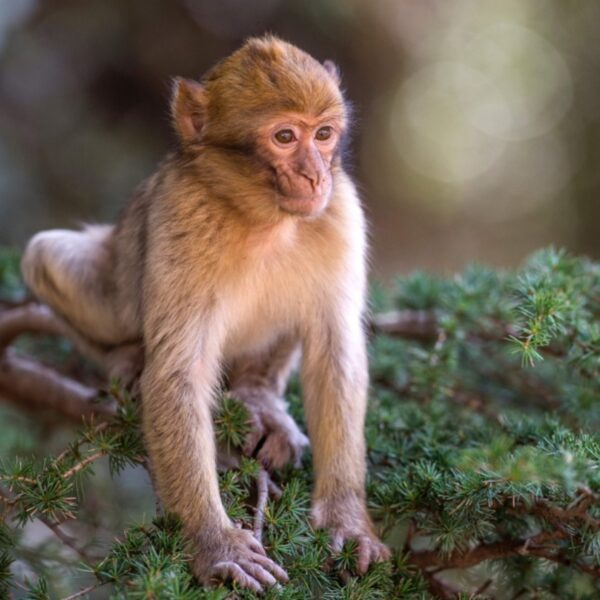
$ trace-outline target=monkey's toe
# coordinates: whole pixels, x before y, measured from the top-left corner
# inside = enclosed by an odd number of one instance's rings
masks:
[[[249,456],[255,456],[267,470],[277,470],[292,462],[295,466],[299,465],[304,452],[309,445],[309,440],[299,428],[295,421],[286,411],[274,406],[272,401],[265,407],[256,399],[260,397],[256,390],[252,390],[253,396],[236,389],[236,397],[240,398],[245,404],[250,413],[250,421],[251,429],[246,437],[244,445],[244,453]],[[265,399],[270,397],[267,392],[262,392]],[[252,399],[251,403],[248,398]]]
[[[290,462],[298,467],[302,456],[309,443],[308,439],[299,430],[295,432],[283,431],[278,431],[270,433],[266,438],[262,447],[258,453],[257,458],[266,469],[270,470],[278,470]]]
[[[382,562],[390,558],[391,553],[388,547],[371,534],[367,533],[351,533],[343,529],[337,529],[331,532],[331,540],[330,545],[333,552],[337,554],[341,552],[344,542],[352,539],[356,541],[358,545],[356,550],[357,556],[357,561],[356,565],[358,573],[362,575],[366,573],[370,565],[375,562]]]
[[[253,456],[261,441],[265,436],[265,429],[262,421],[257,414],[251,413],[250,420],[250,430],[244,441],[243,451],[246,456]]]
[[[366,574],[370,564],[376,562],[381,562],[389,559],[391,555],[390,550],[381,542],[368,536],[361,536],[358,540],[358,547],[357,552],[358,554],[357,569],[360,574]]]

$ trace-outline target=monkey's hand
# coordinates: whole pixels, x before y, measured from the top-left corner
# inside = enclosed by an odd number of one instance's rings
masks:
[[[264,587],[274,586],[278,581],[284,583],[288,581],[288,577],[285,571],[267,556],[263,546],[256,539],[250,531],[233,527],[229,527],[223,531],[216,532],[212,531],[200,534],[196,539],[196,546],[198,553],[192,564],[192,570],[197,579],[204,585],[209,585],[219,581],[231,580],[243,587],[248,588],[257,593],[261,593]]]
[[[352,492],[338,496],[320,499],[315,499],[312,511],[312,519],[314,528],[323,528],[330,531],[331,547],[334,553],[339,553],[342,549],[344,542],[348,540],[354,540],[358,543],[357,554],[358,552],[357,569],[360,574],[365,574],[371,562],[381,562],[390,558],[390,550],[377,537],[363,500],[358,494]]]
[[[265,439],[256,456],[257,460],[268,470],[278,470],[291,461],[297,467],[305,450],[309,445],[309,440],[302,432],[287,410],[286,402],[268,389],[243,387],[231,391],[232,395],[239,399],[246,407],[251,417],[252,428],[245,441],[244,448],[244,453],[250,456],[254,454],[260,441]]]

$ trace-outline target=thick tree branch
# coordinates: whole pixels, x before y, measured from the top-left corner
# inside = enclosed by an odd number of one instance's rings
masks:
[[[540,533],[530,538],[524,539],[508,540],[486,544],[482,544],[466,551],[455,551],[445,556],[434,550],[411,552],[409,558],[410,563],[422,570],[435,568],[437,572],[448,569],[463,569],[471,567],[487,560],[492,560],[514,556],[534,556],[539,557],[568,566],[572,566],[596,578],[600,578],[600,567],[585,564],[580,562],[576,563],[558,549],[553,543],[564,539],[569,536],[562,531]]]
[[[6,348],[0,355],[0,396],[19,407],[37,411],[42,410],[49,410],[73,422],[81,423],[82,419],[94,416],[104,418],[114,415],[115,411],[114,405],[107,405],[96,402],[98,390],[84,385],[53,370],[33,360],[18,356]]]
[[[32,359],[16,355],[8,346],[24,333],[38,333],[73,338],[70,328],[47,307],[36,303],[29,303],[6,309],[0,308],[0,396],[22,408],[38,411],[49,410],[70,420],[80,423],[83,418],[89,418],[93,415],[104,418],[114,415],[114,406],[96,403],[98,391],[37,362]]]
[[[435,340],[438,334],[438,326],[436,317],[432,312],[421,310],[401,310],[377,314],[372,317],[370,324],[370,328],[373,333],[384,333],[388,335],[424,341]]]
[[[433,311],[405,309],[376,314],[372,318],[370,324],[371,333],[382,333],[390,336],[421,341],[438,341],[440,333],[439,323]],[[498,322],[488,329],[482,328],[469,334],[470,339],[482,341],[495,341],[504,340],[511,336],[517,338],[521,337],[519,331],[511,326]],[[539,348],[540,351],[551,356],[561,357],[565,355],[564,349],[557,345],[551,344]]]
[[[0,348],[4,348],[13,342],[16,338],[25,333],[39,333],[65,336],[66,330],[62,322],[58,320],[50,308],[44,305],[32,302],[8,309],[0,309]]]

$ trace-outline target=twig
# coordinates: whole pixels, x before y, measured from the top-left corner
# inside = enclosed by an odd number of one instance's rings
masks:
[[[2,486],[0,486],[0,506],[4,505],[0,510],[0,520],[4,520],[11,509],[13,507],[17,504],[17,498],[13,497],[9,490],[7,490]]]
[[[484,593],[486,589],[488,589],[493,582],[493,580],[492,579],[488,579],[480,586],[476,589],[470,597],[471,598],[475,598],[480,595]]]
[[[63,600],[74,600],[88,594],[96,589],[102,585],[105,585],[102,583],[98,584],[94,584],[82,589],[79,591],[69,596],[64,598]]]
[[[22,476],[13,477],[9,475],[0,475],[0,480],[4,480],[10,482],[8,483],[16,481],[26,483],[33,485],[37,482],[34,479]]]
[[[80,438],[64,450],[57,456],[53,459],[53,463],[57,465],[62,461],[70,454],[79,450],[82,445],[89,443],[89,436],[97,435],[111,426],[110,422],[104,421],[88,430],[85,435],[86,436]]]
[[[265,469],[261,469],[257,479],[257,486],[258,494],[254,522],[254,535],[259,542],[262,542],[262,537],[264,522],[264,514],[268,499],[270,478],[269,474]]]
[[[93,566],[96,561],[94,558],[89,556],[86,551],[82,549],[76,544],[76,540],[62,530],[58,524],[54,523],[42,516],[38,516],[38,520],[48,527],[62,543],[70,548],[77,553],[88,566]]]
[[[105,451],[99,451],[91,455],[90,455],[80,462],[75,465],[70,469],[63,474],[63,478],[69,478],[79,472],[87,466],[96,460],[106,455]]]

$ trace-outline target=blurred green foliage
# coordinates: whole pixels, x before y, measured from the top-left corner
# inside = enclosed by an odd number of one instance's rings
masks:
[[[355,577],[354,544],[347,544],[339,556],[330,557],[326,532],[312,530],[309,523],[311,472],[309,455],[299,469],[289,467],[277,476],[284,494],[267,502],[263,539],[268,552],[290,572],[290,585],[269,589],[265,598],[415,598],[445,597],[595,599],[600,592],[600,400],[600,264],[551,249],[537,252],[515,272],[501,272],[475,265],[449,279],[421,272],[398,280],[394,292],[375,291],[377,309],[425,310],[433,321],[430,339],[415,340],[378,333],[371,339],[371,396],[366,428],[369,467],[368,496],[370,509],[394,554],[390,562],[373,566],[365,578]],[[63,597],[91,585],[90,597],[207,599],[255,597],[249,592],[224,586],[209,590],[196,587],[191,577],[177,520],[167,515],[136,522],[107,545],[76,539],[69,542],[81,551],[68,556],[54,547],[31,547],[22,527],[42,518],[51,523],[86,524],[85,502],[94,491],[98,476],[86,477],[97,462],[87,460],[99,453],[108,457],[113,474],[144,462],[136,402],[116,385],[109,390],[120,406],[117,418],[108,424],[89,424],[58,457],[38,452],[26,459],[39,434],[31,431],[28,443],[14,446],[3,437],[0,481],[10,497],[0,535],[0,588],[16,597],[40,598]],[[253,524],[258,462],[248,458],[219,475],[223,498],[230,517],[250,528]],[[248,427],[246,410],[229,397],[215,416],[216,437],[235,449],[241,446]],[[301,414],[297,380],[288,396],[293,414]],[[78,580],[69,574],[83,560]],[[9,280],[16,274],[5,267]]]

